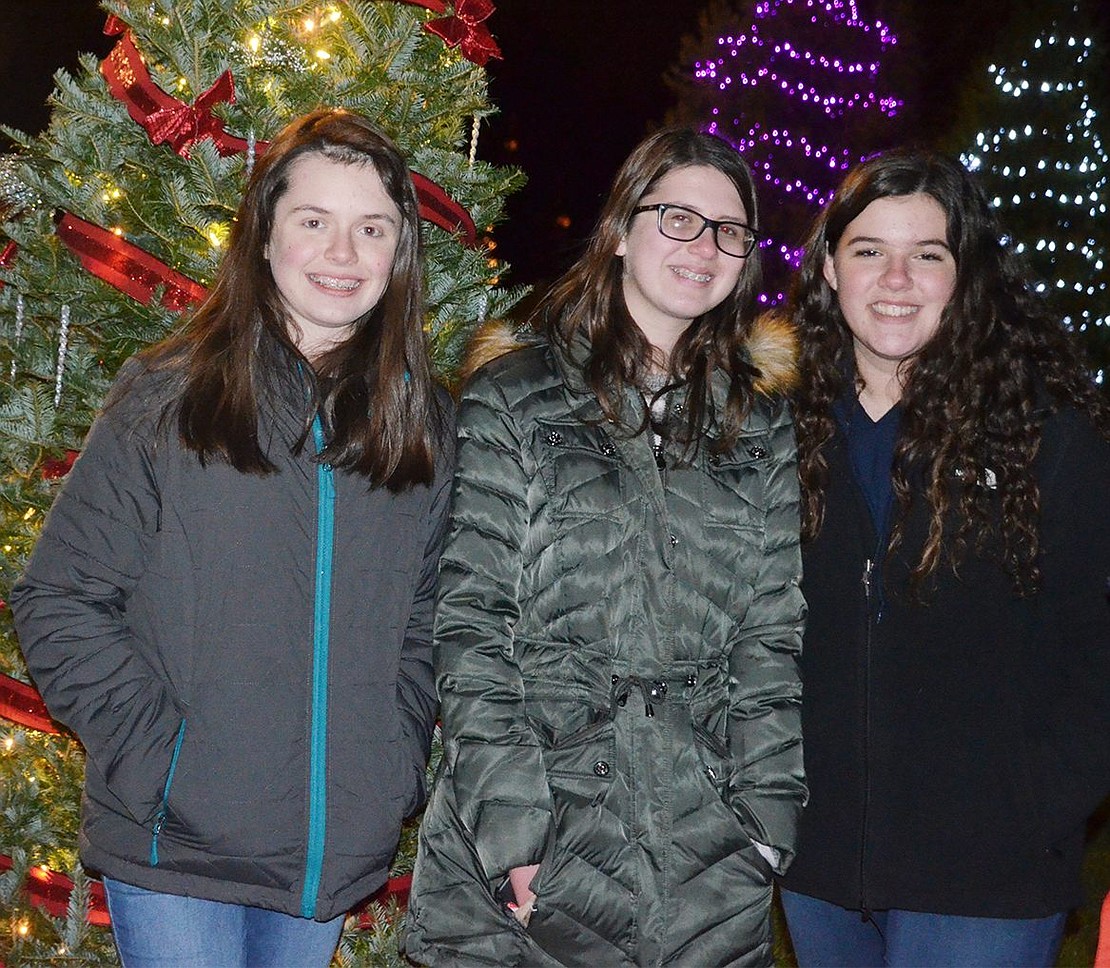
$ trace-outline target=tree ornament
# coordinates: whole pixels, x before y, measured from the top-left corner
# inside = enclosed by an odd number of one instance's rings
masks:
[[[17,365],[15,357],[15,352],[18,348],[22,335],[24,320],[24,299],[22,293],[17,293],[16,300],[14,322],[13,347],[13,357],[10,367],[10,376],[13,382],[17,372]]]
[[[488,19],[495,10],[494,4],[489,0],[456,0],[453,14],[427,22],[424,29],[442,38],[448,47],[459,47],[464,56],[480,66],[484,66],[492,58],[500,59],[502,55],[496,42],[483,22]],[[448,5],[442,0],[403,0],[412,5],[421,6],[438,13],[445,13]]]
[[[53,401],[56,409],[59,405],[61,398],[65,364],[68,347],[68,336],[70,321],[70,308],[67,304],[61,307],[57,359],[55,377],[55,388]]]

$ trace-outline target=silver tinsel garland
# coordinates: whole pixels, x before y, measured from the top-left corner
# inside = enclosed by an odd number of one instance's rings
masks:
[[[0,209],[9,209],[6,215],[10,217],[35,208],[41,205],[41,197],[23,181],[20,175],[21,160],[16,154],[0,155]]]

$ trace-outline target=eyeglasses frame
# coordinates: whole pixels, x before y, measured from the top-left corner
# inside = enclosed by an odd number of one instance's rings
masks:
[[[748,258],[758,245],[761,234],[744,223],[729,219],[721,220],[710,219],[685,206],[673,203],[655,203],[636,207],[632,211],[632,216],[651,211],[657,211],[657,228],[660,234],[673,241],[688,242],[696,241],[708,227],[712,230],[714,244],[722,254],[735,258]],[[691,239],[676,239],[663,230],[663,219],[666,209],[677,209],[702,219],[702,227]],[[719,241],[718,230],[723,225],[736,225],[750,233],[751,239],[746,251],[739,255],[728,252],[722,248]]]

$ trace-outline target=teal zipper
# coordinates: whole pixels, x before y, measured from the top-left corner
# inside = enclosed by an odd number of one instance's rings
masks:
[[[160,834],[165,822],[168,805],[168,799],[176,768],[182,746],[186,728],[186,720],[182,719],[178,731],[167,777],[165,783],[161,802],[156,816],[152,834],[150,856],[150,866],[158,866],[159,861],[158,850],[158,842]]]
[[[327,686],[333,558],[335,492],[333,471],[329,464],[317,464],[318,503],[317,514],[317,543],[314,606],[311,739],[310,746],[308,839],[305,878],[301,903],[301,915],[306,918],[314,918],[322,871],[326,826],[326,739],[328,690]],[[311,425],[317,454],[323,451],[325,443],[321,419],[318,414]]]

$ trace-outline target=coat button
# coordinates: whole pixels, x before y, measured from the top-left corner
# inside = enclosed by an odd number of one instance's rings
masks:
[[[607,761],[599,760],[594,763],[593,768],[593,772],[599,777],[607,777],[610,773],[610,765]]]
[[[679,543],[676,535],[672,533],[669,536],[669,541],[672,547],[676,547]]]
[[[693,687],[697,684],[697,680],[695,675],[691,674],[686,677],[686,683],[685,683],[687,687]]]
[[[551,431],[546,435],[546,440],[549,445],[554,447],[561,446],[564,442],[563,435],[557,431]]]
[[[749,448],[748,453],[753,459],[760,460],[765,458],[768,456],[768,452],[766,448],[760,445],[756,445]]]

